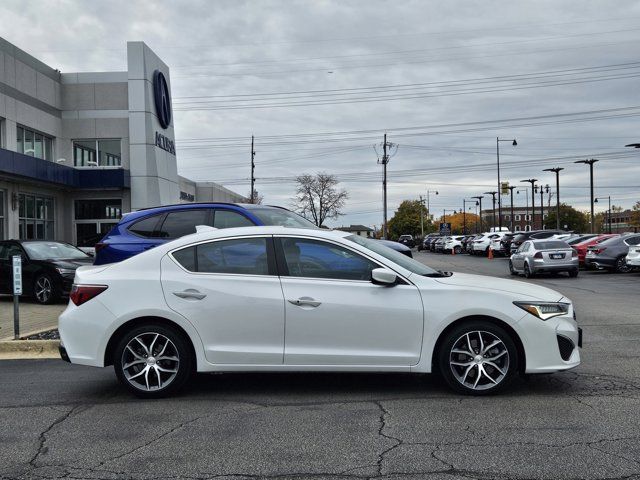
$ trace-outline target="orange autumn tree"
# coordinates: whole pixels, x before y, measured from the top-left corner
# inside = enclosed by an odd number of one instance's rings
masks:
[[[463,234],[463,227],[465,219],[465,215],[461,213],[450,214],[446,214],[446,218],[440,217],[439,222],[444,222],[451,223],[452,234]],[[466,215],[466,233],[471,234],[476,232],[476,222],[479,222],[479,217],[475,214],[467,212]]]

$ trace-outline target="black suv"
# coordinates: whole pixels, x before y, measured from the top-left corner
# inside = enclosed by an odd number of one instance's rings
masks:
[[[522,243],[528,240],[539,239],[546,239],[558,234],[564,234],[569,233],[562,230],[548,229],[550,230],[536,230],[521,232],[516,233],[512,240],[511,239],[510,248],[508,254],[513,254],[519,247]]]

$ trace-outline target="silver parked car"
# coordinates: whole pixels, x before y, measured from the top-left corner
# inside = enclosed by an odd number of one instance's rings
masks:
[[[522,272],[528,279],[538,273],[549,272],[567,272],[570,277],[577,277],[579,270],[579,262],[577,252],[570,247],[565,241],[559,240],[548,239],[546,240],[530,240],[526,241],[511,255],[509,263],[509,268],[512,275],[516,275]]]

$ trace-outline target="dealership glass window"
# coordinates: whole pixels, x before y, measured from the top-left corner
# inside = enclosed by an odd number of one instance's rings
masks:
[[[54,209],[55,208],[53,198],[27,194],[19,194],[19,238],[29,240],[34,239],[53,240],[55,236]]]
[[[121,167],[121,139],[87,139],[85,140],[74,140],[73,145],[74,165],[77,167]]]
[[[42,134],[20,126],[17,126],[17,152],[20,153],[42,159],[51,160],[53,155],[52,150],[52,138],[46,136]]]
[[[76,234],[76,245],[82,247],[92,247],[104,237],[118,222],[122,215],[122,199],[88,199],[86,200],[75,200],[74,205],[75,230]]]

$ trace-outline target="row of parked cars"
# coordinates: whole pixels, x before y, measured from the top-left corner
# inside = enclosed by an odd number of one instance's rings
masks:
[[[579,268],[596,269],[603,269],[620,273],[627,273],[640,266],[640,233],[612,234],[581,234],[552,229],[523,232],[489,232],[471,235],[446,236],[438,234],[428,234],[419,245],[417,249],[440,253],[467,253],[473,255],[488,255],[490,251],[495,256],[510,256],[509,268],[512,274],[523,274],[528,277],[540,272],[565,271],[571,276],[577,276]]]

